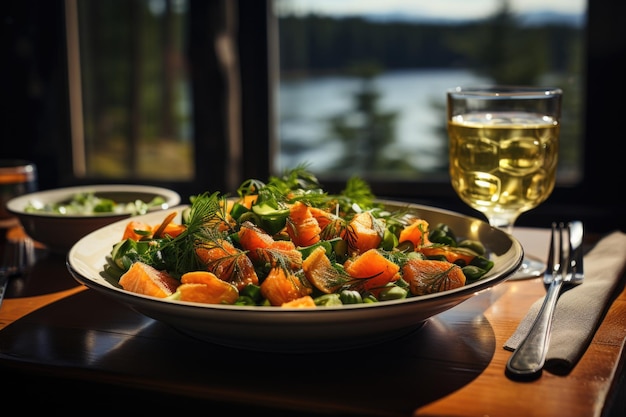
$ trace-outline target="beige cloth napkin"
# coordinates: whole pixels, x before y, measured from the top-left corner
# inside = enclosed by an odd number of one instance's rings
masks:
[[[626,269],[626,234],[616,230],[600,240],[590,252],[584,256],[584,269],[585,277],[583,283],[561,293],[554,313],[550,343],[544,368],[555,374],[568,374],[583,354],[591,341],[599,323],[616,295],[616,290]],[[504,348],[513,351],[521,342],[531,326],[543,302],[543,298],[535,302],[512,336],[506,342]]]

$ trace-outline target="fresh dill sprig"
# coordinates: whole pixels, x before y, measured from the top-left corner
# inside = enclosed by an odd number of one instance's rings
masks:
[[[210,193],[205,193],[195,196],[191,199],[192,203],[186,220],[187,232],[192,236],[202,231],[213,227],[226,219],[226,198],[218,192]]]
[[[222,221],[222,216],[224,216],[225,198],[217,192],[212,194],[204,193],[191,198],[191,204],[185,224],[186,228],[181,234],[170,240],[166,240],[159,248],[167,269],[173,276],[178,277],[185,273],[190,271],[203,269],[204,266],[196,254],[195,249],[198,243],[206,239],[212,235],[213,231]]]
[[[257,196],[256,204],[264,204],[277,209],[281,209],[299,200],[306,202],[311,205],[322,206],[328,201],[328,196],[323,190],[316,176],[307,170],[307,165],[301,164],[293,168],[285,170],[281,176],[270,176],[268,182],[266,183],[257,179],[249,179],[243,182],[237,189],[237,193],[241,199],[248,195],[253,195]]]
[[[337,214],[348,219],[353,215],[359,212],[382,208],[382,204],[376,203],[376,197],[367,182],[359,177],[353,176],[347,180],[345,188],[339,194],[326,196],[326,207]]]
[[[322,188],[316,176],[307,169],[307,164],[300,164],[294,168],[285,170],[282,175],[278,177],[274,176],[270,177],[267,187],[282,198],[285,203],[291,204],[300,201],[308,203],[309,205],[318,206],[322,205],[328,200],[327,195]]]
[[[269,183],[279,187],[284,194],[288,194],[289,192],[298,191],[321,190],[321,186],[316,176],[311,172],[307,170],[308,164],[300,164],[293,168],[285,170],[280,177],[270,176]]]
[[[353,200],[356,202],[360,202],[367,206],[371,204],[375,198],[375,196],[372,191],[369,185],[366,181],[359,177],[353,176],[346,181],[346,188],[340,193],[348,198]]]
[[[250,179],[243,181],[237,190],[237,193],[240,198],[244,198],[245,196],[252,195],[258,195],[259,191],[263,189],[267,185],[263,181],[256,179]]]

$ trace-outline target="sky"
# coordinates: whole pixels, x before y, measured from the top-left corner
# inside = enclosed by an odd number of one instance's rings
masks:
[[[355,14],[357,9],[362,13],[373,13],[378,12],[383,13],[400,12],[413,15],[419,15],[427,17],[452,19],[459,18],[482,18],[490,15],[498,9],[501,4],[502,0],[289,0],[291,10],[302,13],[313,12],[324,14],[348,15]],[[523,13],[535,11],[548,11],[578,14],[582,13],[586,10],[587,0],[509,0],[513,13]]]

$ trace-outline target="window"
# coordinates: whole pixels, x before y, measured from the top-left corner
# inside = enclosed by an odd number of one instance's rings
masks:
[[[71,108],[73,169],[76,176],[109,179],[163,179],[185,181],[193,179],[194,172],[191,98],[185,40],[188,23],[188,2],[184,0],[121,1],[117,0],[99,2],[70,0],[66,2],[70,104]]]
[[[447,146],[444,93],[447,88],[461,84],[491,83],[528,84],[555,84],[566,91],[559,181],[575,182],[581,170],[582,103],[584,94],[583,52],[585,0],[569,2],[561,19],[541,20],[537,13],[558,5],[560,0],[551,0],[518,15],[509,2],[486,2],[483,12],[478,6],[455,15],[456,0],[438,1],[440,17],[421,12],[431,1],[406,1],[408,15],[391,14],[396,10],[384,5],[370,11],[364,3],[347,0],[332,2],[296,0],[276,0],[273,7],[278,27],[279,80],[276,95],[278,125],[277,136],[278,149],[269,162],[276,172],[305,162],[321,179],[343,179],[356,174],[374,181],[447,181]],[[199,81],[191,79],[190,68],[196,65],[190,52],[195,34],[190,8],[199,6],[189,0],[158,0],[93,2],[81,0],[66,1],[74,175],[84,178],[191,181],[202,166],[196,167],[194,140],[203,140],[195,134],[194,116],[200,118],[193,95]],[[228,39],[229,27],[225,25],[215,55],[237,53]],[[230,126],[229,140],[234,149],[238,148],[236,128]],[[233,77],[237,76],[237,61],[229,67]],[[234,164],[240,155],[230,155]],[[223,10],[224,16],[235,11]]]
[[[305,139],[334,119],[324,116],[314,121],[318,126],[284,124],[285,101],[300,91],[298,81],[286,69],[284,59],[304,59],[303,50],[280,50],[288,11],[272,0],[111,0],[103,3],[86,0],[54,0],[27,2],[11,0],[2,8],[4,49],[8,65],[0,66],[1,76],[6,80],[4,102],[11,110],[3,112],[3,137],[13,141],[12,146],[3,148],[3,155],[31,158],[38,164],[41,189],[84,183],[123,182],[162,185],[178,190],[184,198],[206,190],[230,190],[246,178],[264,178],[297,161],[294,157],[309,151],[295,135]],[[576,50],[561,38],[554,49],[550,44],[559,80],[542,79],[581,90],[568,118],[577,131],[562,150],[571,154],[571,168],[546,203],[520,217],[518,224],[544,226],[554,219],[581,218],[595,232],[624,227],[623,207],[616,200],[622,189],[623,159],[616,142],[620,139],[615,122],[622,117],[621,97],[625,97],[626,26],[620,17],[626,14],[626,3],[601,0],[584,3],[566,0],[562,4],[576,4],[588,10],[576,36]],[[408,162],[425,159],[419,170],[397,170],[403,164],[392,164],[392,174],[379,176],[370,181],[376,195],[437,206],[477,216],[456,197],[437,158],[417,156]],[[378,78],[388,77],[382,72],[368,80],[361,64],[360,75],[333,74],[352,87],[338,103],[327,105],[329,111],[339,106],[334,126],[348,134],[356,117],[349,112],[356,91],[364,91],[360,98],[376,102],[383,121],[393,119],[388,113],[404,112],[403,104],[381,98]],[[161,143],[167,139],[182,148],[183,161],[164,175],[149,173],[142,158],[147,152],[161,153],[161,148],[146,143]],[[321,181],[330,191],[340,191],[348,171],[336,172]],[[105,108],[103,98],[115,97],[117,109],[98,115],[93,110]],[[95,156],[100,148],[118,152],[104,164]],[[104,71],[104,55],[118,61],[115,68]],[[431,94],[421,89],[412,95],[430,101]],[[96,77],[118,74],[121,79],[113,83]],[[420,154],[442,154],[440,147],[432,146]],[[504,3],[490,0],[495,12],[503,4],[516,5],[515,0]],[[279,86],[287,80],[293,88],[288,96]],[[120,171],[108,172],[108,163],[125,165]],[[83,14],[100,7],[99,20]],[[433,92],[449,85],[448,79],[437,86],[431,77]],[[388,156],[394,161],[403,158],[403,152],[397,150]],[[441,98],[433,93],[433,109],[442,105]],[[111,25],[108,37],[92,38]],[[438,35],[421,43],[434,44],[444,38]],[[317,0],[314,4],[340,4],[344,2]],[[439,129],[428,116],[428,131]],[[157,158],[172,158],[176,153],[164,152]],[[315,73],[321,94],[324,79]],[[375,90],[358,90],[371,81]],[[426,68],[423,72],[440,73],[439,68]],[[400,69],[408,73],[415,60]],[[114,4],[126,8],[113,14]],[[605,194],[607,180],[614,192]],[[167,62],[172,63],[173,72],[165,71]],[[132,86],[133,78],[146,83]],[[553,0],[523,4],[550,4]],[[469,77],[490,75],[470,72]],[[367,48],[372,49],[377,38],[373,38]],[[365,24],[355,17],[350,23]],[[460,1],[456,5],[480,3]],[[396,2],[374,2],[386,6]],[[425,5],[446,3],[429,1]],[[131,12],[142,18],[130,18]],[[564,27],[563,36],[571,34]],[[130,87],[120,94],[122,86]]]
[[[206,190],[234,190],[243,179],[241,134],[240,59],[236,29],[239,20],[237,2],[229,1],[169,0],[113,0],[102,2],[83,0],[65,0],[65,22],[67,42],[72,167],[70,176],[81,182],[101,182],[124,181],[159,183],[175,188],[187,195]]]
[[[583,119],[586,4],[584,0],[569,1],[547,0],[540,3],[519,1],[475,1],[470,8],[464,8],[457,0],[442,0],[435,3],[427,0],[372,3],[348,0],[330,2],[311,0],[278,0],[276,4],[280,36],[280,84],[279,88],[280,166],[284,168],[305,162],[322,178],[344,178],[356,174],[377,181],[448,180],[447,141],[445,114],[445,90],[458,85],[478,85],[495,84],[556,86],[565,90],[558,179],[561,184],[577,183],[582,172],[582,139],[584,132]]]
[[[276,2],[279,26],[280,78],[278,93],[280,152],[276,155],[278,171],[305,162],[322,178],[344,178],[356,174],[376,180],[443,179],[447,176],[447,156],[443,101],[445,89],[457,84],[500,82],[516,83],[555,82],[567,91],[562,143],[561,172],[571,179],[581,170],[579,157],[583,87],[582,58],[584,23],[584,2],[570,2],[569,10],[578,20],[571,22],[554,21],[532,25],[519,23],[505,2],[501,9],[485,10],[485,17],[441,23],[437,20],[384,19],[385,14],[367,15],[358,1],[353,16],[324,15],[323,2],[307,3],[315,14],[299,15],[296,0]],[[67,16],[73,167],[76,176],[85,178],[188,181],[195,179],[194,140],[194,111],[187,45],[192,35],[189,0],[108,1],[98,2],[67,0]],[[440,2],[444,15],[454,9],[454,1]],[[428,2],[410,2],[416,12]],[[332,2],[332,6],[355,4],[351,0]]]

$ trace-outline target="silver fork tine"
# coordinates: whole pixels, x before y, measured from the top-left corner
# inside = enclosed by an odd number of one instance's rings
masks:
[[[569,249],[569,242],[567,247],[563,245],[564,238],[563,240],[564,228],[565,228],[564,223],[560,222],[559,225],[559,249],[560,247],[558,273],[562,275],[563,278],[565,278],[566,274],[570,269],[571,264],[569,261],[568,256],[570,252]],[[569,241],[569,235],[568,233],[568,243]]]
[[[567,282],[571,281],[575,264],[574,253],[574,249],[572,243],[572,236],[571,223],[568,223],[567,228],[567,242],[568,240],[567,249],[567,257],[562,257],[562,259],[566,259],[567,261],[563,271],[564,276],[564,280]]]
[[[555,262],[555,246],[556,224],[554,221],[551,225],[551,234],[549,250],[548,257],[546,264],[546,270],[543,278],[544,284],[548,285],[554,280],[554,274],[558,271],[558,266]]]

